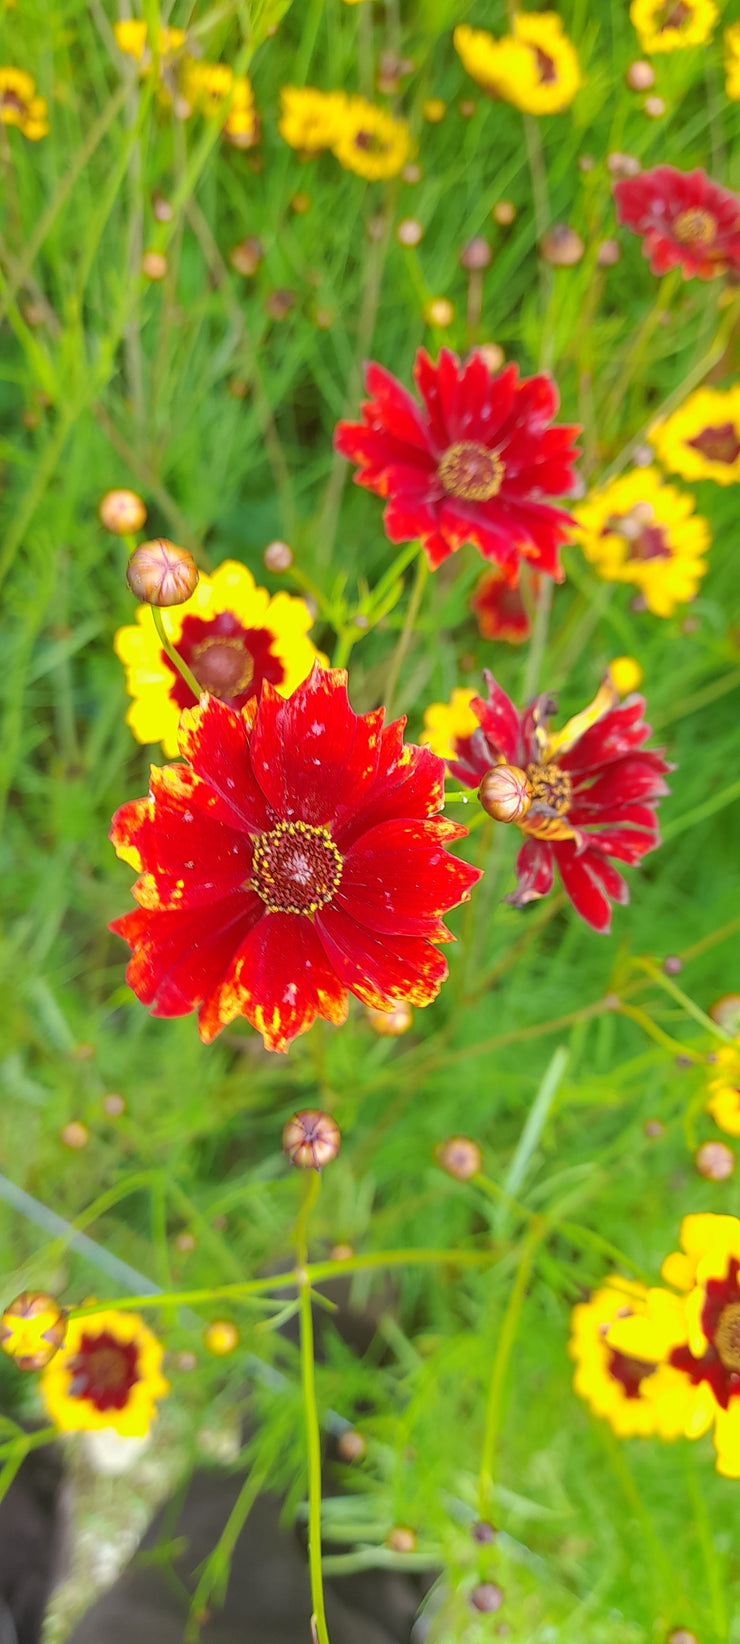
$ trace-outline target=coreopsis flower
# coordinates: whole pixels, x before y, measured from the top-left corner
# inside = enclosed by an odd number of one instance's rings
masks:
[[[51,1421],[62,1432],[111,1428],[124,1437],[140,1437],[146,1435],[157,1412],[155,1403],[169,1392],[169,1384],[160,1373],[164,1347],[137,1314],[110,1309],[68,1320],[65,1342],[40,1376],[40,1391]]]
[[[663,482],[655,468],[642,468],[633,470],[599,491],[595,491],[573,508],[578,529],[573,533],[585,556],[605,580],[629,584],[641,593],[650,611],[661,617],[672,616],[677,606],[695,597],[708,566],[704,558],[712,539],[707,519],[695,513],[694,496]]]
[[[470,605],[476,617],[482,638],[502,641],[516,645],[522,644],[529,638],[531,627],[529,617],[518,586],[511,586],[507,578],[496,567],[484,573],[470,598]]]
[[[490,673],[485,671],[488,698],[474,697],[469,706],[478,723],[470,734],[468,721],[462,738],[451,738],[447,755],[450,773],[468,787],[478,787],[493,775],[512,773],[508,791],[486,796],[486,807],[502,821],[508,813],[526,837],[517,857],[517,890],[506,899],[518,908],[551,892],[556,866],[564,888],[577,913],[598,932],[610,931],[612,901],[622,905],[629,901],[629,888],[610,858],[633,865],[660,843],[655,811],[658,799],[668,791],[663,777],[670,768],[660,752],[642,748],[651,731],[643,719],[645,700],[634,693],[621,702],[608,673],[593,702],[556,733],[548,728],[555,701],[545,692],[519,713]],[[426,723],[436,724],[435,747],[440,753],[441,705],[435,704]]]
[[[706,1109],[712,1115],[720,1129],[733,1136],[740,1136],[740,1038],[733,1044],[722,1045],[716,1052],[713,1075],[707,1084],[707,1096]]]
[[[339,91],[323,92],[315,88],[286,85],[280,91],[281,110],[278,125],[279,133],[288,145],[308,155],[316,154],[332,146],[339,131],[339,123],[347,101],[345,94]]]
[[[331,145],[332,152],[343,167],[368,180],[386,179],[397,175],[412,154],[412,144],[409,129],[405,120],[396,118],[359,96],[346,97],[339,112],[336,133]]]
[[[238,711],[210,695],[182,716],[179,745],[189,764],[152,769],[149,797],[123,806],[114,818],[111,836],[118,853],[141,873],[133,892],[140,906],[111,926],[133,949],[126,977],[135,993],[158,1017],[199,1013],[200,1038],[209,1043],[226,1024],[243,1014],[261,1034],[268,1049],[281,1051],[319,1015],[338,1025],[347,1017],[347,988],[364,1003],[391,1011],[403,1000],[423,1006],[435,997],[448,969],[435,944],[451,939],[440,916],[468,896],[479,872],[442,848],[467,830],[442,818],[444,765],[429,750],[403,745],[403,719],[383,728],[383,710],[357,717],[348,704],[345,671],[315,668],[286,702],[265,679],[260,696]]]
[[[658,457],[665,467],[689,480],[710,479],[723,486],[740,481],[740,386],[724,390],[702,387],[689,396],[668,418],[654,425],[648,437]]]
[[[503,99],[521,110],[535,114],[559,112],[568,107],[583,82],[575,49],[563,30],[562,19],[554,12],[516,12],[512,22],[513,33],[497,40],[489,33],[461,24],[454,31],[453,39],[455,48],[467,73],[489,94]]]
[[[631,0],[630,19],[638,35],[642,50],[649,54],[663,53],[702,44],[711,38],[719,14],[713,0]]]
[[[711,279],[740,268],[740,198],[711,180],[701,168],[684,173],[669,165],[660,165],[633,177],[622,178],[613,187],[618,221],[643,238],[643,255],[648,259],[652,274],[661,275],[679,266],[685,278]]]
[[[574,1389],[596,1415],[606,1419],[619,1437],[657,1435],[664,1439],[675,1439],[683,1431],[670,1397],[675,1385],[674,1374],[654,1356],[642,1357],[620,1351],[611,1343],[611,1327],[617,1320],[642,1316],[649,1293],[643,1284],[620,1277],[611,1280],[593,1294],[588,1301],[574,1306],[571,1317],[571,1335],[567,1348],[576,1365],[573,1381]]]
[[[0,123],[18,128],[26,138],[32,141],[37,141],[50,132],[46,99],[37,94],[34,79],[25,71],[10,65],[0,66]]]
[[[245,76],[234,76],[231,102],[223,130],[224,137],[233,146],[240,149],[247,149],[257,145],[260,137],[260,119],[257,111],[251,81]]]
[[[697,1438],[713,1426],[718,1472],[730,1478],[740,1478],[740,1220],[733,1216],[694,1213],[683,1218],[680,1235],[681,1250],[670,1255],[663,1264],[662,1277],[683,1294],[677,1296],[659,1288],[649,1292],[644,1314],[614,1321],[607,1334],[610,1345],[629,1356],[661,1360],[672,1372],[670,1384],[656,1391],[656,1404],[660,1402],[664,1419],[677,1424],[686,1437]]]
[[[420,538],[433,569],[468,541],[476,546],[484,558],[497,564],[511,585],[516,585],[521,559],[560,581],[564,577],[558,559],[558,546],[568,535],[573,516],[544,499],[563,496],[573,486],[576,425],[550,425],[560,403],[555,383],[546,372],[520,381],[514,363],[493,375],[478,350],[464,362],[444,347],[435,366],[424,349],[418,351],[413,375],[424,402],[421,406],[389,371],[373,362],[366,369],[365,383],[370,397],[362,406],[362,423],[339,422],[335,434],[335,448],[359,466],[354,482],[388,499],[384,513],[385,532],[393,543]]]
[[[727,97],[731,100],[740,100],[740,21],[732,24],[725,30],[723,40],[723,48],[725,75],[725,89]]]
[[[46,1292],[26,1292],[20,1294],[4,1310],[0,1318],[0,1347],[5,1354],[13,1359],[22,1371],[36,1371],[46,1366],[62,1345],[66,1331],[66,1316],[54,1297]]]
[[[281,591],[273,596],[257,586],[250,571],[241,563],[226,560],[211,577],[202,574],[194,593],[183,603],[162,612],[166,634],[205,691],[240,709],[268,679],[281,695],[288,696],[309,673],[318,655],[307,634],[313,620],[304,600]],[[113,645],[126,670],[126,688],[133,701],[126,718],[136,739],[142,743],[161,742],[167,757],[178,755],[178,725],[182,709],[193,705],[193,695],[161,645],[148,608],[143,604],[136,612],[136,623],[117,630]]]
[[[148,37],[148,28],[145,20],[127,19],[114,23],[113,31],[119,50],[125,55],[131,56],[140,66],[143,73],[148,73],[151,67],[152,57]],[[186,31],[178,28],[160,27],[158,37],[158,53],[160,62],[169,59],[182,49],[187,37]]]
[[[181,82],[181,92],[192,113],[199,113],[207,117],[215,117],[232,90],[234,83],[233,70],[226,64],[189,59],[184,66]]]

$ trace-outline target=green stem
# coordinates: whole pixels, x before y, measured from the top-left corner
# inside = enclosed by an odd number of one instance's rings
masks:
[[[311,1172],[304,1185],[304,1194],[295,1229],[296,1257],[301,1280],[300,1289],[300,1336],[301,1376],[308,1471],[309,1507],[308,1538],[309,1566],[313,1612],[312,1623],[317,1644],[329,1644],[325,1612],[321,1555],[322,1458],[319,1420],[316,1400],[313,1323],[310,1281],[306,1264],[309,1218],[320,1189],[321,1179],[319,1172]]]
[[[201,687],[195,676],[172,644],[166,633],[160,608],[152,605],[151,610],[154,625],[164,650],[192,693],[196,702],[200,700],[202,693]]]
[[[390,716],[394,696],[422,599],[429,572],[429,566],[425,553],[421,551],[417,562],[416,575],[404,621],[395,650],[392,657],[387,679],[385,698],[385,715]]]
[[[611,393],[601,412],[601,424],[606,427],[614,415],[623,405],[625,394],[641,361],[648,359],[647,345],[655,329],[670,308],[681,277],[680,272],[674,269],[662,278],[655,300],[640,324],[627,348],[621,369]]]
[[[522,698],[525,705],[530,701],[537,689],[541,665],[547,641],[549,622],[553,593],[553,584],[550,578],[543,577],[538,594],[531,643],[529,647],[524,673],[522,692]]]
[[[536,1248],[542,1236],[543,1224],[538,1217],[532,1224],[523,1245],[516,1277],[512,1289],[496,1347],[489,1391],[478,1490],[478,1516],[483,1520],[492,1512],[494,1489],[493,1470],[495,1449],[499,1426],[503,1387]]]
[[[725,1042],[732,1042],[732,1036],[715,1022],[649,958],[641,958],[636,961],[637,966],[647,974],[655,984],[663,989],[691,1017],[702,1027],[713,1036]]]
[[[684,1055],[697,1064],[704,1064],[705,1057],[695,1052],[681,1042],[672,1038],[652,1020],[648,1014],[640,1008],[620,1001],[617,1008],[621,1014],[628,1017],[641,1027],[645,1033],[673,1055]]]

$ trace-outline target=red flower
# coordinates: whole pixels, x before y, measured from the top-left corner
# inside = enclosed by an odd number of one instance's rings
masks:
[[[611,921],[611,902],[628,903],[629,887],[608,858],[634,864],[660,843],[655,812],[656,801],[668,791],[663,775],[671,768],[658,752],[642,748],[651,728],[643,722],[644,699],[634,693],[620,703],[608,676],[590,707],[574,717],[560,732],[550,732],[548,722],[556,703],[545,693],[520,714],[489,672],[484,673],[489,698],[474,698],[471,704],[480,726],[459,750],[459,758],[449,762],[451,772],[470,787],[476,786],[491,768],[502,764],[517,768],[526,778],[529,807],[517,824],[528,836],[517,857],[518,889],[507,899],[518,907],[551,892],[556,864],[565,890],[578,914],[597,931],[608,932]]]
[[[467,830],[436,815],[443,802],[444,763],[427,749],[403,745],[404,719],[383,728],[383,710],[357,717],[348,704],[345,672],[316,668],[288,701],[268,683],[240,712],[207,695],[181,718],[180,747],[192,765],[152,768],[150,797],[124,805],[115,815],[110,835],[117,850],[141,875],[133,889],[140,907],[111,925],[133,949],[126,977],[135,993],[158,1016],[179,1016],[198,1010],[201,1039],[209,1043],[226,1023],[243,1014],[262,1034],[268,1049],[282,1050],[319,1015],[337,1024],[347,1017],[347,988],[373,1007],[392,1011],[400,999],[423,1006],[435,998],[448,967],[433,944],[451,939],[439,916],[466,898],[479,872],[442,849],[444,843],[464,836]]]
[[[530,635],[530,621],[518,586],[512,587],[499,569],[491,569],[484,574],[471,596],[470,605],[476,616],[481,636],[486,639],[503,641],[516,645],[524,643]],[[540,580],[534,572],[532,592],[536,593]]]
[[[384,514],[385,531],[392,543],[420,539],[433,569],[467,541],[477,546],[483,557],[499,564],[511,585],[516,583],[521,557],[558,580],[563,580],[557,550],[573,522],[568,514],[543,500],[567,494],[573,484],[574,439],[579,430],[573,426],[548,426],[560,403],[555,385],[547,373],[519,381],[516,365],[510,365],[493,377],[478,350],[463,364],[451,351],[442,348],[436,368],[423,349],[417,353],[414,376],[424,402],[423,408],[382,366],[372,362],[366,369],[366,387],[372,398],[362,405],[362,423],[339,423],[335,433],[335,448],[360,467],[355,482],[389,499]]]
[[[619,180],[613,188],[618,220],[643,238],[643,255],[649,259],[652,274],[661,275],[680,265],[685,278],[696,277],[708,280],[740,267],[740,198],[712,181],[701,168],[685,174],[668,165],[660,165],[633,178]]]

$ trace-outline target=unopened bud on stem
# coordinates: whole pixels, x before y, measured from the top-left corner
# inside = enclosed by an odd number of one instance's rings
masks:
[[[330,1114],[317,1110],[302,1110],[294,1115],[285,1125],[282,1138],[283,1150],[292,1163],[299,1168],[320,1170],[337,1156],[340,1147],[341,1137],[339,1127]]]
[[[147,509],[141,497],[130,489],[120,488],[106,492],[100,502],[98,510],[100,521],[106,529],[116,535],[128,535],[141,529],[147,517]]]
[[[144,603],[159,607],[168,607],[182,604],[193,594],[200,576],[191,553],[166,539],[155,539],[139,546],[130,557],[126,573],[126,580],[133,594]]]
[[[491,768],[482,779],[478,794],[479,801],[486,812],[497,821],[508,823],[518,823],[529,811],[532,801],[532,789],[525,772],[518,767],[503,763]]]

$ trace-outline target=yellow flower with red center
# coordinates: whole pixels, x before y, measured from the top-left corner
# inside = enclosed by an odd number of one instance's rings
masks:
[[[570,103],[583,83],[576,50],[564,32],[561,19],[555,12],[516,12],[512,24],[513,33],[497,39],[487,32],[462,24],[455,29],[453,37],[455,48],[467,73],[490,94],[503,99],[521,110],[535,114],[544,114],[563,111]]]
[[[420,739],[433,753],[446,760],[453,760],[460,757],[460,749],[479,728],[478,721],[470,705],[477,694],[475,690],[463,688],[454,688],[448,703],[437,702],[429,705],[424,712],[424,730]]]
[[[631,0],[630,19],[639,37],[642,50],[649,54],[669,52],[704,43],[711,38],[718,14],[714,0]]]
[[[694,392],[669,417],[655,425],[648,436],[657,456],[665,467],[689,480],[710,479],[723,486],[740,482],[740,386],[725,390],[703,387]]]
[[[323,92],[315,88],[286,85],[281,88],[280,95],[281,110],[278,125],[279,134],[289,146],[311,156],[331,147],[339,132],[341,118],[347,102],[345,94],[337,91]]]
[[[190,61],[184,67],[181,83],[181,93],[191,112],[200,114],[207,118],[215,118],[228,98],[229,104],[223,127],[223,135],[236,146],[243,148],[254,146],[259,139],[259,120],[251,84],[245,76],[235,76],[228,64]]]
[[[226,560],[211,577],[202,574],[194,594],[181,605],[163,610],[162,617],[167,635],[204,690],[235,707],[242,707],[267,678],[285,698],[308,676],[318,654],[307,635],[313,619],[304,601],[281,591],[273,597],[257,585],[245,565]],[[168,758],[178,753],[177,730],[182,709],[194,706],[192,693],[162,648],[148,606],[138,607],[136,624],[117,630],[113,645],[126,670],[126,689],[134,699],[126,718],[137,740],[144,743],[161,742]]]
[[[620,1277],[612,1279],[592,1295],[588,1302],[576,1305],[571,1316],[571,1334],[568,1350],[576,1365],[573,1381],[575,1391],[590,1407],[594,1414],[606,1419],[619,1437],[656,1435],[666,1440],[678,1437],[683,1429],[674,1414],[671,1399],[675,1373],[658,1362],[658,1356],[640,1356],[619,1351],[611,1344],[612,1328],[616,1321],[642,1317],[650,1293],[643,1284]]]
[[[51,1420],[58,1429],[66,1432],[112,1428],[124,1437],[144,1437],[156,1415],[156,1402],[171,1390],[160,1369],[164,1351],[161,1343],[137,1314],[109,1309],[69,1320],[65,1342],[43,1372],[39,1388]]]
[[[0,123],[18,128],[27,139],[37,141],[49,132],[46,100],[36,93],[35,80],[24,71],[13,66],[8,65],[0,67]]]
[[[339,114],[337,132],[331,145],[333,153],[343,167],[369,180],[385,179],[397,175],[411,155],[412,146],[408,125],[404,120],[396,118],[359,96],[345,98],[344,105]]]
[[[720,1129],[733,1136],[740,1136],[740,1038],[734,1044],[722,1045],[716,1053],[714,1075],[709,1081],[707,1087],[708,1098],[705,1109],[712,1115]]]
[[[730,25],[724,32],[723,47],[725,74],[725,89],[727,97],[731,100],[740,100],[740,21]]]
[[[663,482],[655,468],[638,468],[589,496],[572,510],[579,526],[572,536],[603,579],[630,584],[643,595],[648,608],[657,616],[666,617],[695,596],[707,567],[704,557],[712,540],[707,520],[694,513],[694,497]]]

